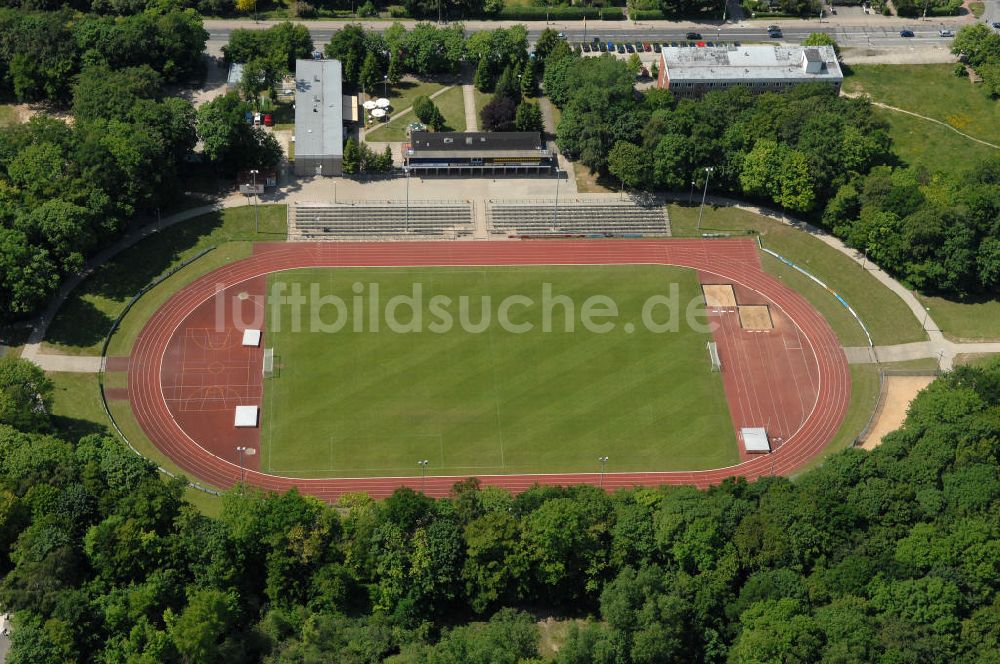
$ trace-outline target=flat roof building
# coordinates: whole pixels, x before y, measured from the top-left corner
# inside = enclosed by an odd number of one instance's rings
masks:
[[[403,147],[404,163],[409,172],[422,175],[507,175],[551,173],[556,163],[556,156],[539,132],[436,132],[414,131]]]
[[[833,47],[824,45],[819,47],[755,45],[751,46],[699,47],[666,47],[661,50],[658,87],[669,90],[677,97],[698,97],[708,92],[741,85],[756,93],[781,91],[803,83],[819,82],[828,84],[839,92],[843,79],[843,75]]]
[[[308,175],[340,176],[342,172],[344,137],[344,123],[341,62],[335,60],[296,60],[295,89],[295,175]]]

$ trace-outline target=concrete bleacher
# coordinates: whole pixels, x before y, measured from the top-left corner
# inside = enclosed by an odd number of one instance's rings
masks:
[[[416,239],[456,239],[474,234],[473,207],[470,201],[410,201],[408,207],[405,201],[351,201],[334,203],[297,203],[288,206],[288,238],[293,241],[358,241]]]
[[[628,199],[576,199],[558,200],[558,209],[555,200],[490,200],[487,204],[487,220],[491,232],[513,236],[605,236],[609,237],[656,236],[670,235],[670,226],[666,208],[658,203],[644,204]]]

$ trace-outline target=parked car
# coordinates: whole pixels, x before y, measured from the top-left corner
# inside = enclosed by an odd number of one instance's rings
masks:
[[[586,43],[583,43],[581,48],[583,52],[587,53],[591,52],[591,45]]]
[[[652,45],[653,52],[660,53],[662,50],[662,44],[657,42]]]
[[[1000,30],[1000,21],[996,21],[991,24],[994,29]]]
[[[626,51],[625,45],[621,44],[618,44],[616,48],[616,49],[619,54],[623,54],[627,52]]]
[[[939,30],[939,36],[944,37],[954,37],[954,33],[952,30],[948,29],[943,29]]]
[[[908,29],[904,29],[899,32],[900,37],[909,38],[915,37],[914,36],[914,32]]]
[[[643,50],[646,52],[651,52],[652,50],[652,44],[648,42],[643,42]]]
[[[268,127],[273,127],[274,123],[272,114],[268,113],[263,116],[263,124]]]
[[[634,47],[637,53],[643,52],[645,50],[641,42],[634,42]]]
[[[626,44],[625,47],[626,52],[631,53],[635,53],[634,45],[630,44]]]
[[[692,41],[697,41],[702,39],[702,34],[695,32],[687,32],[686,35],[686,39]]]

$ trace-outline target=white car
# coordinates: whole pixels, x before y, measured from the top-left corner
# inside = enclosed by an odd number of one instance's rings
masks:
[[[943,29],[939,30],[939,36],[944,37],[954,37],[954,33],[952,30],[946,29]]]

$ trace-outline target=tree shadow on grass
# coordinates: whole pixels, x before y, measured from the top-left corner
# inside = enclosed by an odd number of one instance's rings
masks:
[[[59,311],[46,333],[46,341],[53,344],[75,347],[89,347],[100,343],[108,332],[113,322],[112,317],[101,311],[90,301],[77,297],[68,300]]]
[[[96,269],[91,276],[80,285],[61,308],[47,331],[46,340],[63,345],[88,347],[99,343],[110,328],[117,313],[134,295],[183,259],[194,254],[199,247],[215,243],[204,241],[223,226],[222,212],[214,212],[175,225],[165,231],[151,235]],[[120,305],[113,316],[102,312],[83,297],[87,295],[112,300]],[[219,234],[217,241],[232,239]]]
[[[76,418],[56,415],[51,417],[52,425],[55,431],[61,437],[67,440],[76,441],[88,435],[95,434],[101,434],[105,435],[110,434],[110,430],[106,426],[87,420]]]

